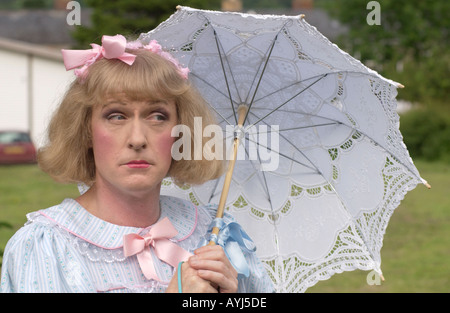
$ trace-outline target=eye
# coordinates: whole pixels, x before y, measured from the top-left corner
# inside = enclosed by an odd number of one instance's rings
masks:
[[[109,113],[111,114],[107,114],[106,119],[107,117],[107,120],[115,121],[124,120],[127,118],[121,113]]]
[[[151,120],[156,121],[164,121],[168,119],[168,115],[166,113],[162,112],[152,112],[149,116],[148,118]]]
[[[160,114],[156,114],[155,116],[154,114],[154,119],[161,121],[163,121],[167,119],[168,118],[164,115]]]

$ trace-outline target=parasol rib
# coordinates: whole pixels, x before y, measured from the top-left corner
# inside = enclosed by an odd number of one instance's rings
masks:
[[[226,98],[231,100],[232,102],[237,104],[234,100],[230,99],[227,95],[219,90],[211,84],[202,78],[196,75],[194,74],[196,73],[189,74],[193,76],[194,76],[198,79],[203,82],[210,87],[222,95]],[[232,125],[232,123],[226,118],[223,115],[218,112],[216,108],[209,103],[208,102],[208,106],[224,120],[228,125]],[[233,115],[235,118],[235,113]],[[233,107],[234,109],[234,106]],[[234,110],[233,111],[234,113]]]
[[[270,210],[272,214],[272,216],[275,216],[275,214],[273,206],[268,184],[267,185],[267,180],[265,171],[262,171],[262,175],[265,189],[266,189],[267,199],[270,205]],[[274,227],[275,245],[277,253],[277,258],[281,258],[280,246],[279,241],[279,235],[278,226],[274,222]],[[285,270],[282,266],[280,270],[283,278],[285,274],[285,272],[284,274]],[[259,150],[257,154],[259,160],[260,159],[259,152]],[[260,162],[261,164],[261,159]]]
[[[275,90],[262,97],[255,100],[254,103],[261,101],[270,96],[285,90],[296,85],[302,84],[306,81],[318,78],[326,74],[326,75],[331,76],[329,75],[346,74],[356,74],[373,77],[374,78],[380,78],[376,75],[371,73],[366,73],[358,71],[334,71],[336,72],[331,72],[320,74],[303,79],[304,80],[297,81],[289,85]],[[403,88],[400,84],[396,84],[399,88]]]
[[[277,153],[280,155],[288,159],[306,167],[312,170],[315,170],[317,174],[321,175],[325,180],[326,181],[329,183],[322,173],[312,161],[295,145],[287,138],[281,134],[280,133],[280,137],[284,139],[287,142],[307,160],[309,161],[309,162],[313,167],[313,168],[303,163],[285,155],[279,152]],[[264,147],[266,148],[272,150],[268,147]],[[258,122],[262,120],[261,118]],[[263,123],[267,125],[265,122]],[[263,145],[258,144],[261,146]]]
[[[278,37],[278,33],[273,40],[271,45],[267,56],[265,61],[264,62],[263,68],[260,76],[259,77],[258,82],[256,86],[251,100],[249,104],[249,107],[245,116],[244,121],[247,120],[248,115],[254,101],[256,94],[259,89],[260,84],[264,75],[265,71],[267,67],[268,62],[272,53],[273,49]],[[252,88],[253,87],[249,88],[249,93]],[[258,71],[257,70],[256,74],[259,72],[259,68]]]
[[[214,29],[213,31],[215,40],[218,53],[219,53],[219,57],[222,69],[224,76],[225,81],[227,90],[229,95],[229,98],[234,115],[236,123],[238,123],[238,121],[236,117],[236,113],[235,111],[233,102],[234,102],[231,95],[231,92],[224,65],[223,60],[222,58],[227,56],[222,56],[222,55],[217,34],[217,33]]]
[[[269,51],[266,58],[264,62],[264,65],[260,76],[251,100],[249,104],[249,107],[245,116],[244,121],[247,120],[248,115],[251,108],[254,102],[254,100],[265,72],[268,63],[273,51],[273,49],[280,33],[285,27],[285,26],[288,22],[287,20],[275,36],[269,49]],[[259,71],[259,68],[255,75],[255,79]],[[252,88],[252,87],[249,88],[249,94]],[[248,100],[248,95],[247,98]]]
[[[283,106],[301,94],[315,84],[324,78],[329,74],[327,73],[324,74],[319,77],[319,78],[302,90],[281,104],[266,115],[264,116],[254,123],[255,124],[259,123],[262,120],[266,118]]]
[[[279,128],[278,132],[288,131],[304,129],[318,127],[329,126],[336,125],[340,125],[343,123],[341,122],[336,121],[336,122],[320,124],[316,124],[307,126],[302,126],[290,128],[280,129]],[[268,132],[263,132],[259,131],[259,134],[270,133],[267,131]]]

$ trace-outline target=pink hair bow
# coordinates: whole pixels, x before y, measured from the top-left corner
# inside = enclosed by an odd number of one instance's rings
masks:
[[[127,42],[125,37],[121,35],[111,36],[104,35],[102,38],[102,46],[95,44],[91,44],[92,49],[86,50],[70,50],[62,49],[63,61],[67,71],[75,68],[82,67],[75,70],[75,75],[83,77],[85,76],[85,72],[89,66],[93,64],[96,61],[102,58],[111,59],[118,59],[129,65],[132,65],[136,57],[135,55],[125,52]]]
[[[124,236],[124,244],[123,242],[124,254],[127,257],[136,254],[141,269],[147,279],[154,279],[159,281],[154,266],[150,246],[158,258],[176,268],[179,262],[187,260],[192,254],[180,247],[168,239],[177,235],[178,232],[167,217],[154,225],[153,225],[149,233],[143,236],[135,234],[129,234]]]
[[[66,70],[77,69],[74,71],[76,76],[83,78],[86,76],[88,67],[101,58],[112,59],[118,59],[131,66],[135,62],[136,55],[125,52],[126,48],[133,49],[145,49],[157,54],[170,61],[176,66],[179,73],[183,78],[187,79],[189,68],[183,68],[176,59],[171,56],[170,53],[163,51],[160,45],[153,39],[149,44],[144,46],[138,41],[127,43],[126,39],[123,35],[110,36],[104,35],[102,38],[102,46],[95,44],[91,44],[92,49],[86,50],[70,50],[62,49],[63,60]]]

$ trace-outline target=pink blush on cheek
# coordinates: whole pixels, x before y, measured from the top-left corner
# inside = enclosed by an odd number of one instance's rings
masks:
[[[110,133],[106,131],[102,131],[101,129],[93,127],[92,133],[93,139],[93,146],[94,152],[96,156],[106,155],[110,155],[112,149],[115,145],[114,144],[117,139],[117,138]]]
[[[159,149],[163,155],[169,157],[167,158],[171,158],[171,149],[173,144],[175,140],[175,138],[171,136],[170,132],[166,135],[161,136],[158,140],[158,145]]]

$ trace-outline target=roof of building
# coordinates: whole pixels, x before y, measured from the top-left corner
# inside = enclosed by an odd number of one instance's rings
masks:
[[[14,10],[12,11],[0,11],[0,37],[7,38],[14,40],[21,41],[43,45],[72,45],[74,42],[70,34],[74,26],[68,25],[67,18],[69,11],[65,10]],[[86,10],[81,10],[81,25],[88,25],[90,22],[90,13]]]
[[[57,61],[62,61],[62,55],[59,49],[54,48],[42,45],[34,44],[0,37],[0,49],[19,53],[23,54],[36,56],[47,59]]]

